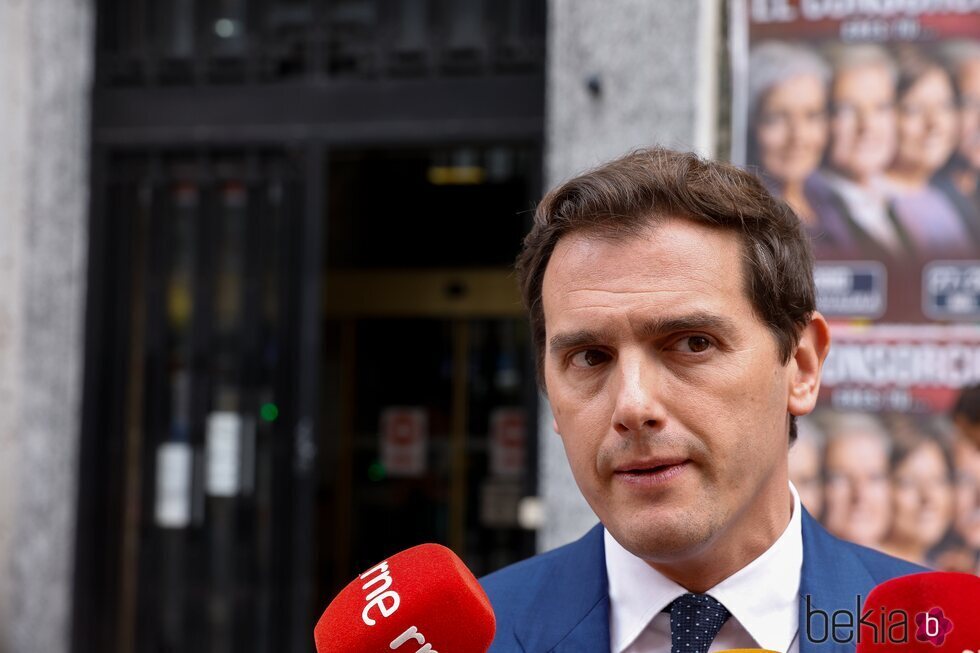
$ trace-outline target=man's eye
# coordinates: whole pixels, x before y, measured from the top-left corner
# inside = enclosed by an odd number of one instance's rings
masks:
[[[704,352],[712,346],[711,342],[707,337],[694,335],[696,336],[689,336],[679,341],[677,347],[681,352],[699,353]]]
[[[572,366],[587,368],[599,365],[609,360],[609,355],[599,350],[591,349],[578,352],[571,359]]]

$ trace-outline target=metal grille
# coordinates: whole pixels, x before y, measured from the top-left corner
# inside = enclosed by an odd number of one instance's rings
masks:
[[[140,86],[263,83],[310,78],[420,78],[446,76],[539,73],[543,68],[545,45],[545,2],[539,0],[174,0],[106,0],[101,3],[99,38],[100,69],[98,82],[102,86]]]
[[[308,589],[292,581],[301,543],[290,535],[299,482],[295,425],[302,420],[301,392],[303,369],[297,344],[300,325],[302,245],[306,156],[285,151],[203,151],[192,152],[121,154],[109,157],[104,185],[95,190],[104,209],[96,247],[109,254],[92,276],[102,290],[92,297],[92,310],[110,314],[115,337],[89,353],[89,365],[103,372],[89,392],[99,405],[89,407],[90,419],[100,427],[103,473],[90,490],[97,504],[118,504],[118,522],[111,532],[91,535],[101,544],[87,554],[97,569],[111,569],[115,582],[99,591],[101,606],[112,618],[85,626],[92,651],[287,651],[294,609],[306,618]],[[106,579],[81,575],[79,582],[101,585]]]

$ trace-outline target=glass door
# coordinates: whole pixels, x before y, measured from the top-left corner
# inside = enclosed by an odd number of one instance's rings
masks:
[[[398,551],[423,542],[437,542],[454,549],[478,576],[534,553],[534,534],[519,521],[520,500],[535,493],[537,395],[529,335],[511,266],[526,228],[539,159],[533,148],[513,145],[475,145],[471,146],[331,152],[329,168],[329,231],[324,289],[325,321],[319,473],[316,567],[322,606],[363,569]]]
[[[455,550],[475,574],[481,575],[533,553],[533,532],[520,522],[520,499],[534,493],[534,382],[527,326],[520,312],[513,278],[506,270],[436,270],[339,275],[327,279],[327,357],[324,381],[323,449],[329,453],[321,459],[321,505],[318,534],[321,576],[327,584],[318,592],[326,601],[359,571],[398,551],[425,542],[438,542]],[[431,301],[407,305],[406,298],[430,297]]]

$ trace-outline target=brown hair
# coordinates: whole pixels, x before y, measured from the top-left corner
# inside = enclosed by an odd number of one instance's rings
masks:
[[[980,424],[980,384],[963,388],[960,393],[952,410],[952,417],[964,419],[971,425]]]
[[[917,416],[906,414],[891,414],[884,417],[892,444],[890,455],[890,469],[892,473],[910,456],[922,446],[930,443],[937,446],[941,454],[948,477],[952,478],[953,460],[950,452],[951,442],[950,433],[953,425],[940,416]]]
[[[897,73],[896,86],[896,97],[899,104],[910,90],[925,77],[934,72],[939,73],[949,85],[953,95],[954,102],[959,102],[959,95],[957,87],[949,70],[944,66],[939,58],[931,57],[919,49],[909,45],[904,44],[896,48]]]
[[[606,238],[641,237],[649,225],[670,217],[681,217],[706,225],[736,231],[742,239],[745,268],[746,293],[755,310],[774,335],[784,364],[789,361],[815,308],[812,254],[799,220],[786,203],[772,196],[755,176],[732,165],[702,159],[695,155],[661,148],[639,149],[561,184],[546,195],[536,209],[532,230],[526,237],[516,267],[524,303],[528,311],[536,350],[539,383],[544,387],[545,328],[542,301],[542,284],[546,268],[557,242],[566,235],[583,232]]]

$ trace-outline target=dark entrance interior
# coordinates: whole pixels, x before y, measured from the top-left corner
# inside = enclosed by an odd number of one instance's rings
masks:
[[[319,489],[320,501],[318,540],[336,547],[330,552],[322,550],[320,578],[345,584],[357,571],[392,553],[427,540],[451,546],[478,575],[533,553],[533,537],[517,524],[517,499],[533,492],[535,393],[527,328],[510,268],[529,219],[530,199],[538,157],[531,146],[500,146],[441,149],[344,151],[331,158],[330,229],[327,270],[323,433],[327,436]],[[405,419],[405,446],[391,442],[391,419]]]

